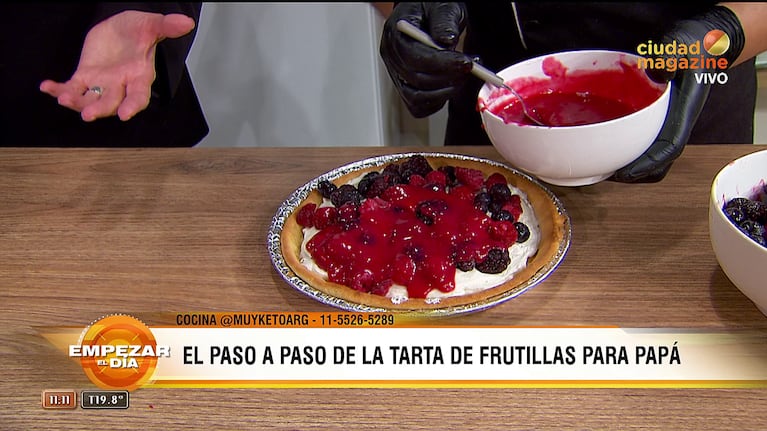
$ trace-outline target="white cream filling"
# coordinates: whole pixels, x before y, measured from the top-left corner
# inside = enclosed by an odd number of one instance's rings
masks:
[[[540,240],[540,229],[533,210],[528,201],[526,194],[519,189],[509,184],[512,194],[520,194],[523,211],[518,221],[527,225],[530,231],[530,237],[526,242],[513,244],[509,249],[510,263],[503,272],[496,274],[483,273],[475,269],[467,272],[456,270],[455,281],[455,289],[449,292],[443,292],[437,289],[432,290],[427,296],[426,302],[438,303],[441,298],[466,295],[489,289],[512,279],[515,274],[526,267],[528,259],[536,253]],[[311,271],[320,275],[327,281],[327,273],[317,265],[306,248],[306,244],[319,230],[311,226],[311,228],[303,228],[303,238],[300,255],[300,262]],[[408,300],[407,287],[394,283],[389,290],[387,296],[396,304],[402,303]],[[325,198],[320,206],[332,206],[332,202]],[[361,177],[348,182],[353,185],[359,182]]]

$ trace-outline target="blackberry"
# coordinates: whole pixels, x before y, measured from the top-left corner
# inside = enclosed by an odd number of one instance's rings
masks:
[[[741,210],[747,219],[753,220],[762,223],[767,222],[767,205],[766,205],[760,201],[741,197],[737,197],[730,200],[725,207],[725,211],[728,209],[735,208]]]
[[[415,155],[406,159],[400,166],[400,174],[406,181],[411,175],[416,174],[425,178],[433,169],[426,158],[421,155]]]
[[[318,184],[318,190],[323,197],[329,199],[331,195],[337,188],[337,186],[331,182],[327,180],[321,180]]]
[[[490,194],[486,192],[480,192],[475,196],[474,201],[474,207],[478,209],[478,210],[482,212],[486,212],[489,210],[489,206],[492,200]]]
[[[421,202],[416,206],[415,213],[418,218],[426,225],[433,225],[440,216],[444,215],[448,208],[447,202],[441,199],[433,199],[431,200],[426,200]]]
[[[746,216],[743,211],[739,208],[732,206],[734,207],[727,207],[724,211],[727,217],[733,222],[738,225],[747,220]]]
[[[344,184],[331,193],[330,198],[331,201],[335,207],[340,207],[344,204],[349,203],[359,206],[363,199],[363,197],[357,189],[357,188],[349,184]]]
[[[488,253],[485,259],[476,264],[476,269],[482,273],[495,274],[503,272],[510,263],[510,259],[508,249],[492,248]]]
[[[514,226],[516,229],[518,234],[516,243],[524,243],[529,239],[530,235],[530,231],[529,227],[525,224],[521,222],[514,222]]]
[[[373,171],[366,174],[360,181],[357,186],[358,190],[362,195],[367,197],[369,191],[376,178],[380,176],[380,172],[376,171]]]
[[[455,172],[455,167],[447,165],[448,166],[442,166],[438,168],[438,171],[442,172],[446,175],[447,181],[447,186],[452,187],[456,186],[458,184]]]
[[[406,180],[403,176],[401,170],[401,166],[397,164],[388,164],[381,173],[384,175],[388,175],[387,183],[392,184],[405,184]]]
[[[500,203],[501,205],[505,204],[511,200],[512,193],[506,184],[495,183],[491,186],[488,192],[494,202]]]
[[[391,174],[380,174],[373,179],[371,183],[367,188],[365,193],[365,197],[370,198],[378,197],[382,195],[385,190],[389,187],[394,184]]]
[[[748,236],[758,242],[758,238],[764,239],[765,231],[765,227],[761,224],[752,220],[747,220],[739,224],[739,229],[743,232]]]

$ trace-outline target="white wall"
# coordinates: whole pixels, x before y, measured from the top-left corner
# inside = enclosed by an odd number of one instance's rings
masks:
[[[383,19],[369,3],[204,3],[196,39],[187,62],[212,131],[199,146],[379,146],[400,144],[399,100],[378,54],[378,47]]]

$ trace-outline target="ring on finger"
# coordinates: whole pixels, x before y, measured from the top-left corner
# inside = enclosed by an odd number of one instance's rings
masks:
[[[92,86],[94,87],[89,87],[85,92],[84,94],[87,94],[88,92],[92,92],[100,96],[103,94],[103,88],[99,86]]]

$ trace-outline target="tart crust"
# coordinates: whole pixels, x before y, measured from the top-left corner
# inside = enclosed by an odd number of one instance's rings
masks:
[[[527,266],[516,273],[512,279],[485,290],[465,295],[440,298],[438,301],[419,298],[411,298],[401,303],[394,303],[389,297],[358,291],[346,286],[328,281],[309,269],[300,262],[300,254],[303,237],[302,227],[296,221],[297,213],[303,205],[310,203],[321,204],[322,197],[316,188],[310,192],[305,200],[298,205],[286,219],[281,234],[282,251],[286,264],[302,279],[311,286],[329,296],[349,302],[387,311],[417,312],[460,307],[480,303],[491,303],[495,298],[519,287],[547,266],[560,252],[560,245],[569,229],[567,216],[561,213],[547,192],[527,178],[505,168],[473,160],[457,159],[430,155],[426,157],[433,169],[448,165],[476,169],[482,171],[486,178],[495,171],[505,175],[508,183],[523,191],[534,211],[540,230],[540,241],[537,252],[528,259]],[[374,170],[380,171],[387,165],[383,164],[348,173],[332,181],[339,186],[361,175]],[[390,163],[402,163],[404,158]]]

